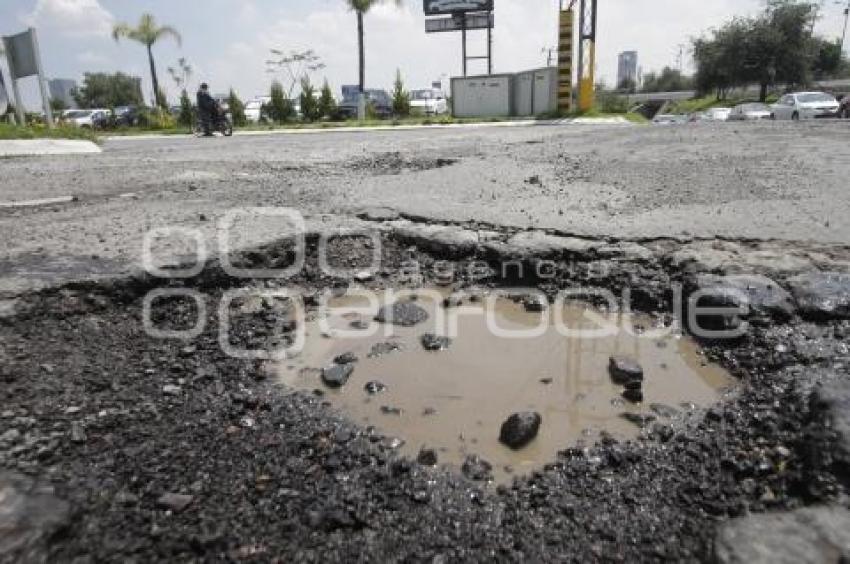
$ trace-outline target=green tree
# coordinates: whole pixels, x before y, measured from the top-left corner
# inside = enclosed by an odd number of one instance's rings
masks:
[[[68,109],[68,105],[64,100],[56,98],[51,98],[50,101],[51,110],[56,113],[60,113]]]
[[[319,113],[322,118],[333,119],[337,110],[337,105],[331,89],[327,80],[325,80],[322,87],[318,103],[319,109]]]
[[[231,88],[228,97],[228,105],[232,116],[233,122],[235,126],[242,127],[248,123],[245,115],[245,106],[241,99],[238,96],[234,89]]]
[[[88,73],[84,75],[83,85],[74,92],[74,98],[80,108],[114,108],[120,106],[143,106],[143,98],[141,90],[141,78],[133,77],[119,72],[115,74],[97,73]]]
[[[393,2],[398,6],[402,6],[402,0],[345,0],[349,7],[356,12],[358,31],[359,76],[359,89],[361,94],[365,91],[366,85],[365,62],[365,39],[364,16],[376,5],[382,2]]]
[[[308,122],[314,121],[322,117],[320,110],[319,102],[316,97],[315,89],[312,84],[308,76],[304,76],[301,80],[301,89],[300,100],[301,112],[304,120]]]
[[[180,111],[177,119],[179,124],[183,126],[190,127],[194,125],[195,114],[194,113],[194,107],[191,99],[186,89],[183,89],[181,93],[180,102]]]
[[[263,113],[268,116],[273,121],[280,124],[292,119],[295,114],[291,101],[287,97],[282,84],[277,81],[272,83],[270,94],[271,100],[263,107]]]
[[[793,87],[807,84],[814,74],[834,72],[841,66],[841,56],[824,41],[814,37],[812,33],[818,9],[816,4],[794,0],[767,0],[765,9],[758,16],[749,18],[735,18],[706,37],[695,39],[694,44],[694,58],[697,65],[696,86],[703,93],[716,90],[720,99],[731,88],[752,84],[760,85],[760,100],[765,101],[770,85],[784,83]]]
[[[679,70],[669,67],[665,67],[660,74],[654,72],[650,72],[645,75],[642,92],[672,92],[689,90],[694,85],[690,78],[683,75]]]
[[[410,115],[410,94],[405,89],[403,79],[399,68],[397,69],[392,96],[393,113],[399,117],[406,117]]]
[[[141,17],[137,26],[133,27],[125,23],[116,24],[113,28],[113,37],[117,42],[122,38],[127,38],[142,44],[146,47],[150,68],[152,85],[156,100],[156,105],[163,108],[167,107],[167,102],[160,88],[153,52],[153,47],[158,41],[167,37],[173,38],[178,44],[182,44],[182,37],[176,29],[170,26],[158,26],[155,17],[145,12]]]

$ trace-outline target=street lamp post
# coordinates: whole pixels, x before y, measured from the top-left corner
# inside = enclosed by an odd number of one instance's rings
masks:
[[[841,51],[843,54],[844,50],[846,37],[848,24],[848,19],[850,19],[850,0],[848,0],[846,5],[844,9],[844,16],[845,16],[841,42]]]

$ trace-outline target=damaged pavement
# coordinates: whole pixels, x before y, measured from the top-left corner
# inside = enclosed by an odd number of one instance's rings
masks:
[[[402,156],[387,152],[372,137],[358,145],[341,142],[336,156],[305,146],[315,162],[249,159],[261,147],[236,145],[215,176],[184,175],[222,157],[187,140],[187,161],[177,162],[164,140],[163,161],[149,164],[173,180],[154,181],[131,167],[121,188],[93,180],[73,159],[50,164],[97,188],[72,203],[35,210],[0,210],[6,253],[0,260],[0,561],[170,560],[243,561],[409,560],[439,562],[462,560],[804,562],[840,561],[849,557],[850,485],[850,245],[846,245],[846,199],[833,202],[830,221],[810,214],[828,208],[838,165],[801,182],[796,171],[765,172],[756,184],[728,174],[714,201],[693,204],[727,209],[759,185],[776,199],[753,195],[753,208],[734,219],[684,221],[690,212],[674,192],[693,188],[657,155],[689,146],[663,140],[670,133],[640,128],[579,132],[596,142],[543,165],[541,151],[564,155],[579,134],[534,128],[505,132],[396,136]],[[220,349],[216,298],[239,287],[299,288],[310,312],[320,291],[358,285],[373,289],[410,287],[417,283],[456,290],[533,287],[551,297],[564,288],[593,286],[631,295],[633,309],[650,314],[680,314],[675,287],[686,297],[702,291],[702,306],[736,306],[747,295],[747,313],[711,320],[725,327],[750,327],[738,340],[702,341],[707,359],[725,367],[738,380],[734,392],[688,417],[648,415],[636,440],[605,438],[592,445],[567,445],[544,469],[506,484],[492,484],[488,460],[472,455],[460,474],[438,466],[432,451],[415,461],[398,455],[401,438],[350,422],[322,396],[283,388],[258,361],[233,359]],[[200,274],[166,282],[142,271],[137,255],[144,229],[173,223],[211,233],[224,208],[238,200],[251,205],[288,205],[307,216],[307,265],[286,280],[237,280],[225,274],[214,247]],[[148,337],[140,321],[146,293],[160,286],[201,290],[208,298],[208,323],[192,341]],[[290,242],[258,231],[241,242],[243,267],[275,266],[292,252]],[[373,276],[329,277],[318,264],[318,241],[330,233],[329,259],[352,270],[367,268],[373,251],[360,235],[367,231],[380,239],[381,267]],[[745,137],[754,133],[709,130],[677,132],[703,148],[705,168],[719,167],[726,136]],[[636,209],[600,209],[592,225],[579,201],[604,184]],[[153,313],[159,327],[190,328],[198,314],[191,303],[177,301]],[[780,238],[778,221],[756,213],[746,226],[740,217],[773,206],[807,216]],[[232,335],[238,341],[254,344],[277,318],[265,311]],[[136,158],[130,142],[96,157],[102,172]],[[507,209],[506,194],[540,189],[534,209]],[[505,442],[521,446],[542,422],[524,413],[528,429],[508,429]],[[6,176],[37,184],[25,161],[2,162]],[[182,265],[188,249],[166,248],[161,267]],[[653,188],[628,185],[649,175],[670,193],[665,203]],[[833,131],[806,124],[803,135],[811,142]],[[479,175],[494,161],[503,169],[497,183]],[[589,148],[614,151],[606,167]],[[652,221],[667,207],[670,221],[664,228]],[[653,169],[626,166],[651,156]],[[778,126],[773,132],[777,146],[790,134]],[[818,185],[828,195],[801,202]],[[413,261],[421,267],[414,281],[405,267]],[[424,155],[426,147],[440,145],[446,154]],[[792,198],[785,188],[794,178],[801,183]],[[342,198],[347,182],[361,198]],[[564,200],[576,203],[574,211],[560,209]],[[523,264],[521,277],[505,264]],[[444,183],[429,195],[435,177]]]

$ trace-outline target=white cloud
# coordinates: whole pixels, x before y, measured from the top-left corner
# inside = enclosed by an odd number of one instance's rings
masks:
[[[80,37],[87,36],[107,37],[111,32],[114,21],[112,14],[101,5],[98,0],[38,0],[33,12],[23,18],[25,24],[46,31],[57,31],[63,35]]]

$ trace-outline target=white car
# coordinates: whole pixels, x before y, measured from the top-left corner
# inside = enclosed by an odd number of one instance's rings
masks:
[[[710,109],[705,112],[703,117],[703,121],[722,122],[728,121],[729,117],[732,112],[732,108],[720,107],[716,107]]]
[[[82,128],[96,129],[104,126],[111,115],[111,111],[107,109],[89,109],[87,110],[68,110],[63,113],[61,119],[69,125]]]
[[[448,105],[446,97],[440,90],[434,89],[412,90],[410,104],[411,110],[417,111],[427,116],[431,116],[442,115],[448,113]]]
[[[753,121],[766,120],[771,118],[771,109],[767,105],[760,103],[745,103],[735,107],[729,117],[729,121]]]
[[[257,124],[262,122],[265,118],[262,114],[262,107],[271,101],[271,97],[258,97],[246,103],[244,112],[246,119],[249,123],[253,123]]]
[[[784,95],[776,104],[771,107],[772,119],[781,120],[794,120],[837,117],[840,105],[834,96],[820,92],[803,92]]]

